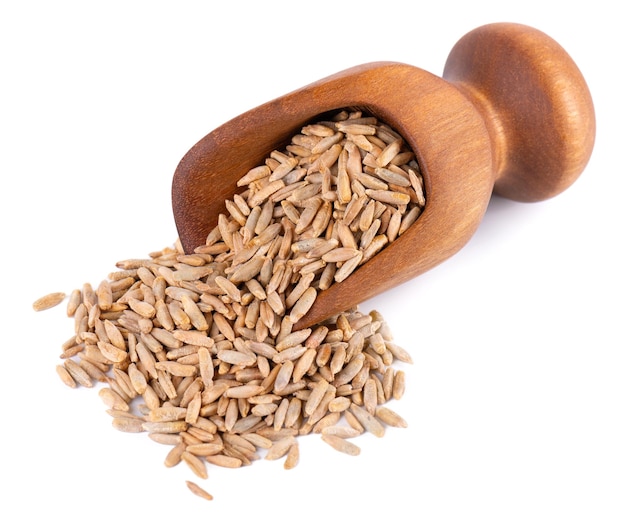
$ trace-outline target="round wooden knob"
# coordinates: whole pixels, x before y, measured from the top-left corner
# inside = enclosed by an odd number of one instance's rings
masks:
[[[450,53],[444,69],[443,78],[452,83],[471,99],[483,116],[492,141],[495,173],[494,193],[515,200],[529,202],[544,200],[560,193],[576,180],[589,160],[595,139],[595,114],[589,89],[579,69],[565,50],[551,38],[538,30],[524,25],[503,23],[486,25],[473,30],[460,39]]]

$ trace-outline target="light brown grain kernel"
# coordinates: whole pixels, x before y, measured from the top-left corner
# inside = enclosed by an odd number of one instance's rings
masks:
[[[257,428],[260,422],[261,422],[261,418],[253,415],[248,415],[247,417],[243,417],[238,419],[230,430],[231,433],[236,434],[241,434],[246,433],[252,431]]]
[[[278,353],[274,347],[266,343],[261,342],[257,341],[249,341],[245,343],[249,349],[256,354],[268,358],[272,358]]]
[[[226,397],[236,399],[247,399],[251,397],[260,394],[265,389],[259,384],[249,383],[251,384],[247,384],[238,386],[231,386],[222,394]]]
[[[273,442],[275,442],[288,437],[294,437],[298,434],[298,430],[294,428],[283,428],[277,431],[270,426],[263,426],[255,430],[256,433],[271,440]]]
[[[408,426],[407,422],[398,414],[392,410],[384,406],[379,406],[376,410],[375,414],[378,419],[391,427],[404,428]]]
[[[295,426],[301,418],[302,409],[303,405],[302,400],[294,396],[289,399],[289,404],[286,411],[284,419],[284,427],[291,428]]]
[[[329,126],[319,123],[314,123],[304,126],[301,130],[302,134],[309,136],[326,137],[334,135],[335,131]]]
[[[232,342],[236,336],[231,324],[228,320],[228,318],[222,314],[218,313],[213,315],[213,320],[215,325],[219,331],[224,337]]]
[[[113,296],[111,286],[109,281],[105,279],[101,281],[96,290],[96,294],[97,300],[98,305],[101,310],[105,311],[111,308],[113,301]]]
[[[425,200],[423,182],[422,177],[413,169],[409,167],[408,173],[411,185],[416,195],[417,201],[418,206],[423,208],[425,204]]]
[[[322,379],[317,383],[315,384],[309,397],[305,405],[304,411],[307,415],[311,415],[320,404],[330,384],[327,380]]]
[[[195,455],[199,457],[204,457],[219,454],[223,449],[223,444],[219,443],[198,443],[186,447],[186,451]]]
[[[106,319],[102,321],[102,326],[103,328],[109,343],[118,348],[124,350],[127,348],[126,341],[122,333],[116,325],[111,321]]]
[[[205,456],[206,461],[214,465],[226,468],[237,468],[242,466],[242,460],[234,457],[217,453],[219,454],[209,455]]]
[[[342,412],[348,409],[350,405],[351,401],[347,397],[341,396],[333,399],[329,404],[329,412]]]
[[[350,410],[365,429],[367,431],[373,434],[377,437],[383,437],[385,432],[384,426],[371,414],[363,408],[353,403],[350,407]]]
[[[267,460],[276,460],[286,455],[292,445],[297,442],[295,436],[291,435],[288,435],[275,441],[272,445],[267,451],[265,458]]]
[[[403,217],[401,223],[398,230],[398,235],[404,234],[409,228],[411,226],[415,223],[421,213],[421,209],[418,207],[412,207]]]
[[[185,420],[188,424],[193,425],[196,423],[199,416],[202,404],[201,401],[201,392],[199,391],[194,394],[193,399],[189,402],[185,416]]]
[[[337,123],[337,129],[351,136],[360,135],[358,136],[375,135],[376,131],[376,126],[371,124],[353,123],[349,121]]]
[[[205,389],[202,394],[202,402],[204,406],[209,404],[218,400],[231,385],[225,381],[217,381],[214,385],[210,387]]]
[[[188,446],[200,444],[213,442],[215,440],[215,436],[195,427],[191,424],[187,430],[178,434],[181,438],[184,443]]]
[[[286,360],[281,366],[274,383],[274,387],[278,392],[284,389],[290,381],[293,373],[294,367],[294,363],[290,360]]]
[[[388,239],[386,235],[378,235],[373,238],[369,245],[363,252],[363,256],[361,260],[361,264],[367,261],[375,255],[387,245]]]
[[[68,317],[73,317],[76,310],[82,301],[82,292],[78,289],[74,289],[70,294],[66,308],[66,313]]]
[[[395,370],[389,365],[385,370],[383,374],[381,386],[382,386],[383,396],[385,402],[389,401],[393,395],[393,385]]]
[[[347,355],[347,349],[342,345],[340,344],[335,347],[334,352],[331,357],[329,367],[331,372],[333,376],[339,372],[344,366]]]
[[[386,166],[397,156],[401,149],[403,144],[403,139],[396,139],[391,142],[384,148],[382,150],[376,159],[376,164],[382,167]]]
[[[168,452],[164,461],[165,466],[169,468],[173,467],[179,464],[182,460],[182,454],[184,453],[186,448],[185,444],[181,442],[177,442]]]
[[[347,410],[343,412],[343,416],[350,428],[360,432],[360,433],[364,433],[365,429],[361,423],[357,419],[351,411]]]
[[[278,407],[278,405],[274,403],[261,403],[253,406],[250,412],[252,415],[261,417],[268,416],[275,412]]]
[[[277,408],[274,414],[274,418],[273,427],[277,431],[281,429],[284,425],[289,407],[289,399],[283,398]]]
[[[137,417],[133,418],[127,417],[115,417],[112,421],[112,426],[116,429],[123,432],[130,433],[139,433],[144,431],[143,426],[143,420]]]
[[[321,433],[327,435],[331,435],[345,439],[358,437],[363,434],[363,430],[356,429],[349,426],[335,425],[325,426],[321,431]]]
[[[140,341],[136,346],[136,350],[138,358],[146,372],[150,375],[151,378],[155,379],[159,376],[156,367],[156,360],[153,353]]]
[[[146,405],[150,410],[157,409],[161,405],[161,401],[159,396],[151,385],[148,385],[144,391],[142,396]]]
[[[378,403],[376,382],[373,377],[369,377],[365,383],[363,389],[363,400],[365,409],[372,415],[375,413]]]
[[[266,177],[270,177],[271,171],[269,167],[265,165],[261,165],[251,169],[242,177],[237,181],[237,186],[246,186],[252,182],[257,181]]]
[[[198,350],[198,369],[203,383],[205,387],[209,387],[213,385],[214,372],[214,368],[210,352],[208,348],[204,347],[200,347]]]
[[[238,403],[237,399],[229,399],[225,397],[226,406],[224,414],[224,427],[226,431],[232,431],[236,423],[240,416],[239,411]]]
[[[241,292],[233,282],[222,276],[217,276],[215,279],[215,283],[223,290],[226,295],[234,301],[241,302]]]
[[[75,381],[82,386],[90,388],[94,386],[91,377],[78,363],[71,359],[66,359],[64,362],[64,367],[70,374],[74,381]]]
[[[59,357],[62,359],[66,359],[71,358],[80,354],[84,350],[85,346],[83,343],[81,343],[68,348],[61,353]]]
[[[390,341],[385,341],[385,348],[390,351],[394,358],[399,361],[409,364],[414,363],[409,353],[405,349],[394,343]]]
[[[158,322],[160,326],[169,331],[174,330],[175,326],[174,321],[170,313],[168,305],[162,300],[157,300],[155,304],[155,309],[156,313],[155,317]]]
[[[319,404],[311,414],[307,418],[307,422],[314,425],[324,417],[328,412],[328,405],[336,396],[336,387],[332,385],[329,385]]]
[[[305,375],[309,371],[315,360],[317,353],[314,348],[307,348],[299,358],[297,359],[293,369],[292,378],[293,382],[299,382]]]
[[[99,341],[97,344],[98,347],[103,356],[109,361],[115,363],[120,363],[126,360],[128,356],[127,352],[107,342]]]
[[[191,321],[188,315],[184,311],[181,303],[177,300],[173,300],[168,304],[168,311],[174,323],[178,328],[183,330],[187,330],[191,329]]]
[[[167,422],[176,421],[184,419],[187,412],[187,409],[177,406],[163,406],[150,411],[147,417],[148,421],[153,422]]]
[[[342,415],[338,412],[327,412],[320,420],[316,422],[312,430],[313,433],[321,433],[325,428],[336,425],[339,421]]]
[[[158,373],[157,381],[167,398],[171,400],[177,398],[177,392],[172,380],[172,376],[167,372],[163,370],[157,369],[157,375]]]
[[[49,309],[61,303],[66,297],[66,293],[62,292],[54,292],[43,296],[34,301],[32,305],[33,309],[38,312]]]
[[[186,484],[189,490],[195,495],[206,500],[211,501],[213,500],[213,496],[197,484],[191,481],[186,481]]]
[[[158,361],[155,365],[158,370],[163,370],[167,372],[173,376],[188,377],[195,376],[197,371],[195,366],[191,365],[187,365],[180,363],[176,361]]]
[[[106,382],[107,378],[105,372],[98,367],[97,365],[86,359],[79,359],[78,363],[81,368],[95,381],[102,382]]]
[[[117,410],[125,411],[129,411],[130,407],[124,398],[119,394],[107,386],[99,390],[99,396],[105,405],[110,408]]]
[[[197,477],[204,479],[208,479],[208,475],[205,463],[203,460],[198,457],[187,451],[184,451],[180,456],[181,460],[184,461]]]
[[[130,383],[137,394],[143,394],[145,391],[148,383],[147,382],[146,377],[143,372],[138,369],[135,363],[130,363],[127,369],[127,372],[130,379]]]
[[[272,359],[273,362],[277,364],[281,364],[287,361],[295,361],[305,353],[308,349],[302,345],[296,345],[296,346],[285,349],[275,355]]]
[[[184,445],[180,436],[178,433],[171,434],[163,433],[149,433],[147,437],[159,444],[171,446],[175,446],[180,444]]]
[[[183,420],[176,421],[169,421],[157,422],[145,421],[142,425],[144,430],[150,433],[178,433],[186,431],[188,427],[187,423]]]
[[[131,309],[142,317],[150,319],[154,317],[156,313],[156,310],[153,305],[145,301],[132,297],[128,299],[128,303]]]
[[[404,371],[397,371],[394,378],[392,394],[394,399],[399,400],[404,395],[405,389],[405,375]]]
[[[297,331],[289,333],[282,337],[279,342],[275,345],[275,349],[279,352],[288,348],[293,347],[299,345],[303,343],[307,340],[311,333],[313,329],[308,328]]]
[[[350,382],[362,368],[365,362],[365,356],[361,353],[357,353],[350,361],[336,376],[334,382],[337,387]]]
[[[287,452],[287,456],[283,465],[284,469],[289,470],[294,468],[298,465],[300,456],[299,445],[296,441],[289,448]]]
[[[347,278],[359,265],[362,261],[364,255],[361,251],[357,251],[355,255],[343,263],[341,267],[337,271],[334,276],[335,282],[339,283]]]
[[[404,193],[389,190],[373,189],[367,189],[366,194],[373,199],[384,203],[398,206],[402,205],[406,205],[410,203],[410,196]]]
[[[262,436],[257,433],[244,433],[241,437],[248,441],[256,447],[264,449],[269,449],[272,445],[272,441],[266,437]]]
[[[254,444],[247,440],[241,435],[236,434],[224,433],[223,436],[223,441],[227,447],[233,447],[237,449],[241,452],[246,452],[249,454],[255,453],[257,448]]]
[[[248,466],[254,461],[260,458],[256,453],[252,452],[236,447],[228,445],[229,446],[225,446],[223,455],[233,458],[241,462],[241,466]]]
[[[217,358],[223,361],[232,365],[245,366],[252,366],[256,360],[256,356],[253,354],[249,354],[235,350],[221,350],[217,352]]]
[[[292,308],[290,314],[291,323],[295,323],[301,319],[310,309],[315,301],[317,296],[317,292],[315,288],[309,286],[304,292]]]
[[[336,450],[342,453],[344,453],[352,456],[356,456],[360,454],[360,449],[358,446],[344,438],[340,437],[336,435],[328,434],[322,434],[321,439]]]
[[[56,371],[59,377],[64,384],[71,388],[76,388],[77,384],[67,369],[62,365],[56,365]]]

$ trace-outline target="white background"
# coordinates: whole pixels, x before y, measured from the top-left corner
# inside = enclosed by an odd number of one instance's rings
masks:
[[[278,518],[512,519],[626,519],[626,342],[624,328],[624,176],[623,29],[614,2],[435,2],[319,0],[315,2],[95,2],[41,1],[3,2],[0,8],[0,166],[2,173],[2,348],[0,438],[2,442],[0,518],[37,518],[38,512],[60,518]],[[202,136],[239,113],[349,66],[376,60],[404,61],[440,75],[450,48],[467,31],[493,21],[514,21],[534,26],[556,39],[573,57],[588,81],[595,103],[598,127],[594,156],[582,176],[569,190],[549,201],[527,205],[494,198],[478,232],[461,252],[436,269],[362,306],[377,309],[389,320],[397,342],[412,353],[405,398],[390,405],[410,422],[407,430],[390,430],[384,438],[360,437],[361,457],[339,455],[315,437],[301,439],[301,465],[288,473],[279,462],[261,461],[241,470],[212,469],[204,485],[216,498],[210,504],[190,494],[183,481],[194,477],[185,466],[167,470],[162,463],[168,448],[113,429],[95,390],[69,390],[54,373],[61,345],[73,332],[63,306],[37,315],[30,306],[39,295],[99,283],[121,258],[140,257],[173,243],[176,237],[170,202],[171,177],[181,157]]]

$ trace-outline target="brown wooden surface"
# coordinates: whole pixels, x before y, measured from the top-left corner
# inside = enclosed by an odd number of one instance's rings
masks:
[[[427,203],[424,212],[410,230],[361,267],[346,280],[320,293],[313,308],[297,327],[307,326],[355,305],[423,273],[450,257],[465,245],[481,221],[493,191],[515,200],[534,201],[552,197],[570,185],[584,169],[592,150],[595,133],[593,105],[583,77],[565,51],[546,35],[529,27],[511,24],[494,24],[477,29],[460,40],[450,54],[442,78],[410,65],[388,62],[364,64],[328,77],[242,114],[205,136],[184,156],[173,177],[172,196],[174,215],[182,245],[188,253],[203,242],[224,208],[224,201],[236,192],[236,180],[252,167],[261,164],[272,150],[283,147],[302,126],[325,112],[348,107],[359,107],[374,114],[401,133],[417,155],[425,182]]]
[[[494,24],[473,30],[458,41],[450,53],[443,72],[443,78],[453,83],[474,101],[488,126],[494,147],[495,193],[511,199],[526,202],[545,200],[562,192],[576,180],[588,162],[595,140],[595,118],[593,105],[589,90],[579,69],[564,49],[554,40],[538,30],[523,25],[511,24]]]

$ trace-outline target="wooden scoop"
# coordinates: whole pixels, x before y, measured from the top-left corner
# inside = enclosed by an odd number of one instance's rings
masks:
[[[224,201],[237,193],[236,180],[263,161],[274,149],[283,149],[293,135],[322,113],[355,106],[373,114],[400,133],[415,153],[424,177],[426,208],[410,229],[344,280],[319,293],[314,306],[295,328],[304,328],[343,311],[432,268],[462,249],[478,227],[493,193],[519,201],[540,201],[558,194],[575,182],[589,160],[595,139],[595,118],[592,100],[583,76],[564,49],[544,33],[523,25],[504,23],[481,26],[461,38],[449,54],[442,78],[410,65],[392,62],[369,63],[342,71],[267,103],[238,116],[205,136],[183,157],[174,174],[172,192],[174,217],[184,250],[189,253],[202,244],[217,221],[218,214],[225,211]]]

